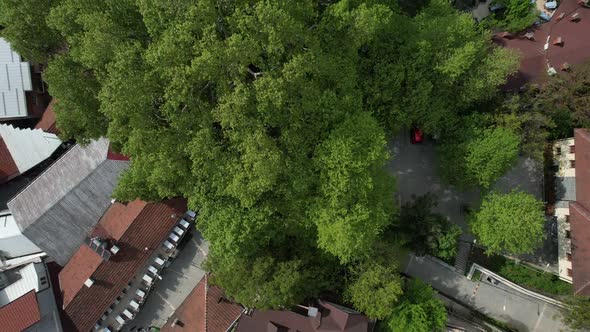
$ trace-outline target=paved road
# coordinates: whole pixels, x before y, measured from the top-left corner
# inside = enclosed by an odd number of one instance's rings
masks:
[[[557,307],[539,300],[530,297],[513,289],[505,287],[499,287],[486,282],[474,282],[433,260],[426,257],[420,258],[412,257],[405,270],[406,274],[420,279],[430,284],[436,289],[443,293],[467,304],[484,314],[507,323],[522,332],[556,332],[562,330],[568,331],[557,317],[559,311]]]
[[[201,265],[208,252],[208,244],[202,237],[199,232],[194,229],[191,231],[192,237],[186,243],[183,249],[169,267],[164,270],[162,278],[151,292],[141,310],[134,320],[125,325],[124,330],[129,331],[138,327],[163,326],[167,320],[186,298],[201,279],[205,273]]]
[[[462,207],[464,205],[475,206],[479,200],[479,191],[462,192],[443,184],[437,173],[438,162],[433,141],[428,139],[419,144],[411,144],[408,130],[403,132],[389,143],[389,148],[392,153],[392,157],[387,166],[389,172],[396,177],[396,188],[401,205],[412,200],[412,195],[421,195],[431,192],[437,195],[440,200],[436,210],[461,227],[464,231],[463,239],[467,241],[473,241],[473,235],[469,233]]]

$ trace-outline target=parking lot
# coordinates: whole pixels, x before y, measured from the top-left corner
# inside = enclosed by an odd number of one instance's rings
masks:
[[[178,255],[164,271],[162,274],[162,278],[151,291],[145,303],[135,318],[124,326],[123,331],[137,331],[143,328],[156,327],[161,327],[190,293],[206,272],[200,267],[208,252],[208,244],[202,237],[200,233],[194,229],[186,236],[181,245],[182,249]]]

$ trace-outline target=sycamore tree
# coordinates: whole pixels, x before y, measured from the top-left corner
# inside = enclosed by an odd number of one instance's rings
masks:
[[[506,194],[492,192],[485,196],[480,208],[470,217],[469,224],[473,233],[482,245],[486,247],[486,254],[498,254],[502,253],[517,254],[531,253],[541,245],[545,235],[544,228],[545,220],[543,203],[530,194],[518,191],[513,191]]]
[[[391,266],[385,266],[381,264],[372,264],[368,266],[363,266],[352,281],[346,287],[344,293],[344,298],[349,302],[353,304],[354,308],[362,312],[370,318],[375,319],[384,319],[392,315],[399,299],[403,293],[400,277],[396,269]]]
[[[519,32],[532,26],[539,18],[540,12],[537,10],[535,2],[523,0],[497,0],[494,2],[505,7],[492,16],[491,25],[512,32]]]
[[[417,279],[413,279],[408,281],[404,290],[404,294],[400,299],[391,316],[385,320],[381,326],[380,332],[428,332],[443,331],[446,325],[447,319],[447,313],[442,301],[436,297],[436,292],[428,285]]]

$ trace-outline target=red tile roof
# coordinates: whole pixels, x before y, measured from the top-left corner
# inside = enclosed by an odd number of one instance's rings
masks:
[[[91,277],[103,260],[101,256],[84,244],[78,250],[59,274],[60,285],[63,301],[63,305],[67,306],[73,298],[80,290],[84,286],[84,282]]]
[[[243,309],[240,305],[224,300],[224,296],[223,292],[220,288],[208,284],[207,276],[204,276],[191,293],[183,302],[162,328],[161,332],[181,332],[185,331],[200,332],[225,332],[240,315]],[[172,324],[177,319],[181,322],[173,327]]]
[[[114,241],[121,250],[107,261],[102,261],[91,275],[95,283],[90,287],[82,286],[78,287],[78,291],[71,295],[71,299],[64,308],[64,316],[73,331],[89,331],[136,273],[145,265],[146,261],[161,244],[186,210],[186,201],[181,199],[175,199],[159,203],[150,203],[145,205],[138,214],[134,212],[120,214],[129,218],[136,218],[127,227],[118,241]],[[67,285],[74,283],[65,272],[80,269],[81,259],[69,261],[60,275],[60,280]],[[133,202],[127,205],[129,209],[136,209],[137,205]],[[105,219],[110,215],[117,215],[106,212]],[[122,223],[127,224],[128,220]]]
[[[44,131],[49,133],[58,134],[59,132],[56,125],[56,115],[53,109],[54,104],[55,106],[56,101],[54,98],[47,107],[44,112],[39,121],[35,127],[36,129],[40,129]]]
[[[13,159],[11,154],[6,145],[3,139],[0,136],[0,183],[5,182],[19,175],[20,174],[18,170],[17,166]]]
[[[101,218],[101,219],[94,230],[92,236],[97,236],[103,238],[113,239],[117,241],[122,237],[129,227],[142,211],[148,203],[140,200],[135,201],[124,204],[117,202],[113,203]]]
[[[575,143],[576,169],[576,202],[570,203],[570,220],[572,243],[572,265],[574,293],[584,295],[590,295],[590,133],[588,129],[575,129],[574,134]]]
[[[310,317],[303,313],[297,313],[293,311],[280,310],[259,311],[255,310],[251,315],[242,315],[239,320],[237,325],[236,332],[263,331],[287,331],[310,332],[367,332],[371,330],[372,324],[367,317],[351,309],[325,301],[320,301],[318,305],[318,312],[316,317]]]
[[[0,314],[1,330],[4,332],[20,332],[39,322],[41,318],[35,290],[31,290],[31,291],[6,305],[0,308]]]
[[[555,12],[550,22],[532,28],[527,32],[534,32],[534,38],[530,41],[523,33],[512,38],[503,38],[502,33],[494,34],[493,41],[497,44],[504,47],[517,50],[522,53],[521,66],[517,74],[513,75],[506,86],[507,89],[516,89],[528,82],[541,83],[547,79],[548,65],[552,66],[557,72],[562,73],[560,67],[566,62],[571,65],[580,64],[590,58],[590,40],[587,33],[590,29],[590,8],[579,6],[576,0],[562,0],[558,8]],[[561,36],[564,44],[555,46],[552,41]],[[578,13],[581,19],[575,21],[569,20],[574,13]],[[544,52],[544,46],[547,41],[549,36],[549,45],[548,50]],[[563,19],[559,20],[560,14],[564,14]]]

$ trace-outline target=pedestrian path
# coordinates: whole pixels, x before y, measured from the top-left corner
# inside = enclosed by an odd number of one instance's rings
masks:
[[[481,313],[508,324],[519,331],[526,332],[551,332],[567,330],[558,317],[559,309],[552,304],[531,297],[516,290],[499,287],[485,281],[475,282],[456,272],[454,268],[429,257],[411,257],[405,270],[406,274],[423,280],[442,293],[468,305]]]

